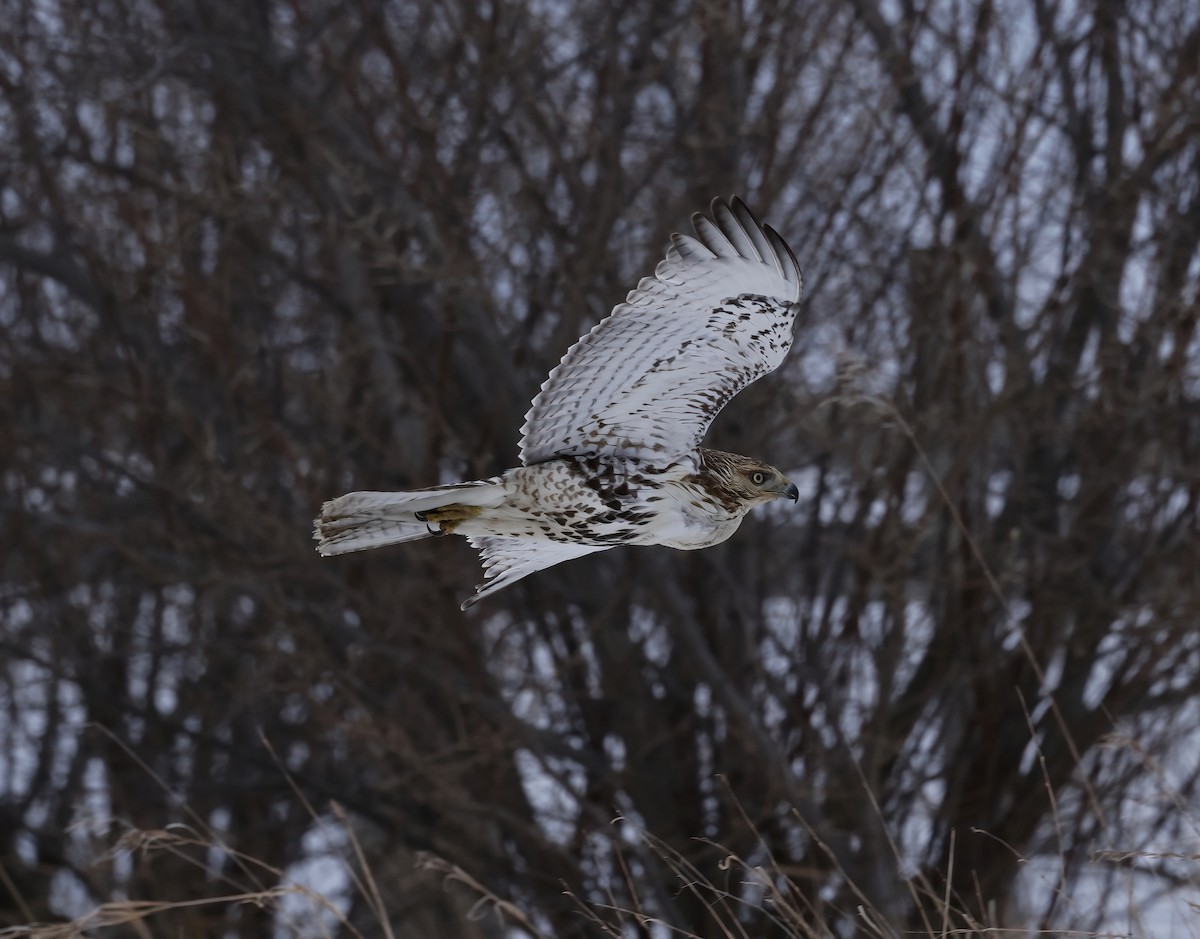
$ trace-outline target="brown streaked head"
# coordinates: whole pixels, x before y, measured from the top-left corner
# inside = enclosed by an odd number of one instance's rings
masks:
[[[723,451],[700,448],[701,468],[700,479],[712,494],[728,508],[742,507],[747,508],[781,498],[798,501],[798,488],[778,469],[759,460]]]

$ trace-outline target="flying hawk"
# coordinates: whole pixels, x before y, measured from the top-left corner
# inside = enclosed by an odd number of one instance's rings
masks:
[[[751,458],[698,446],[714,418],[739,391],[780,365],[789,349],[803,283],[793,251],[774,230],[759,223],[740,199],[713,201],[710,217],[694,214],[695,237],[673,233],[665,259],[602,321],[570,348],[536,395],[521,432],[520,465],[493,478],[407,492],[352,492],[324,504],[314,532],[321,555],[335,555],[450,533],[462,534],[481,552],[486,578],[462,609],[528,575],[564,561],[621,545],[664,545],[689,551],[717,544],[731,537],[750,508],[780,497],[798,500],[798,489],[775,467]]]

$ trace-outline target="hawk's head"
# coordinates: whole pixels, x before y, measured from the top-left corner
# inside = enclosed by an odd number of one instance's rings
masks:
[[[709,493],[729,510],[746,509],[779,498],[787,498],[797,502],[799,493],[797,488],[778,468],[751,458],[722,451],[700,448],[701,464],[701,479]]]

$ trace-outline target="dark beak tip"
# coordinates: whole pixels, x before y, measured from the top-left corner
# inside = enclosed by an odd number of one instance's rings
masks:
[[[798,487],[793,483],[789,483],[783,494],[788,498],[795,503],[798,502],[799,494]]]

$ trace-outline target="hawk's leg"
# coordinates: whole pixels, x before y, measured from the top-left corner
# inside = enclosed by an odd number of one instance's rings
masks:
[[[458,504],[451,504],[440,508],[415,513],[417,518],[422,521],[438,525],[440,529],[440,534],[451,534],[461,522],[478,516],[482,511],[482,507]]]

